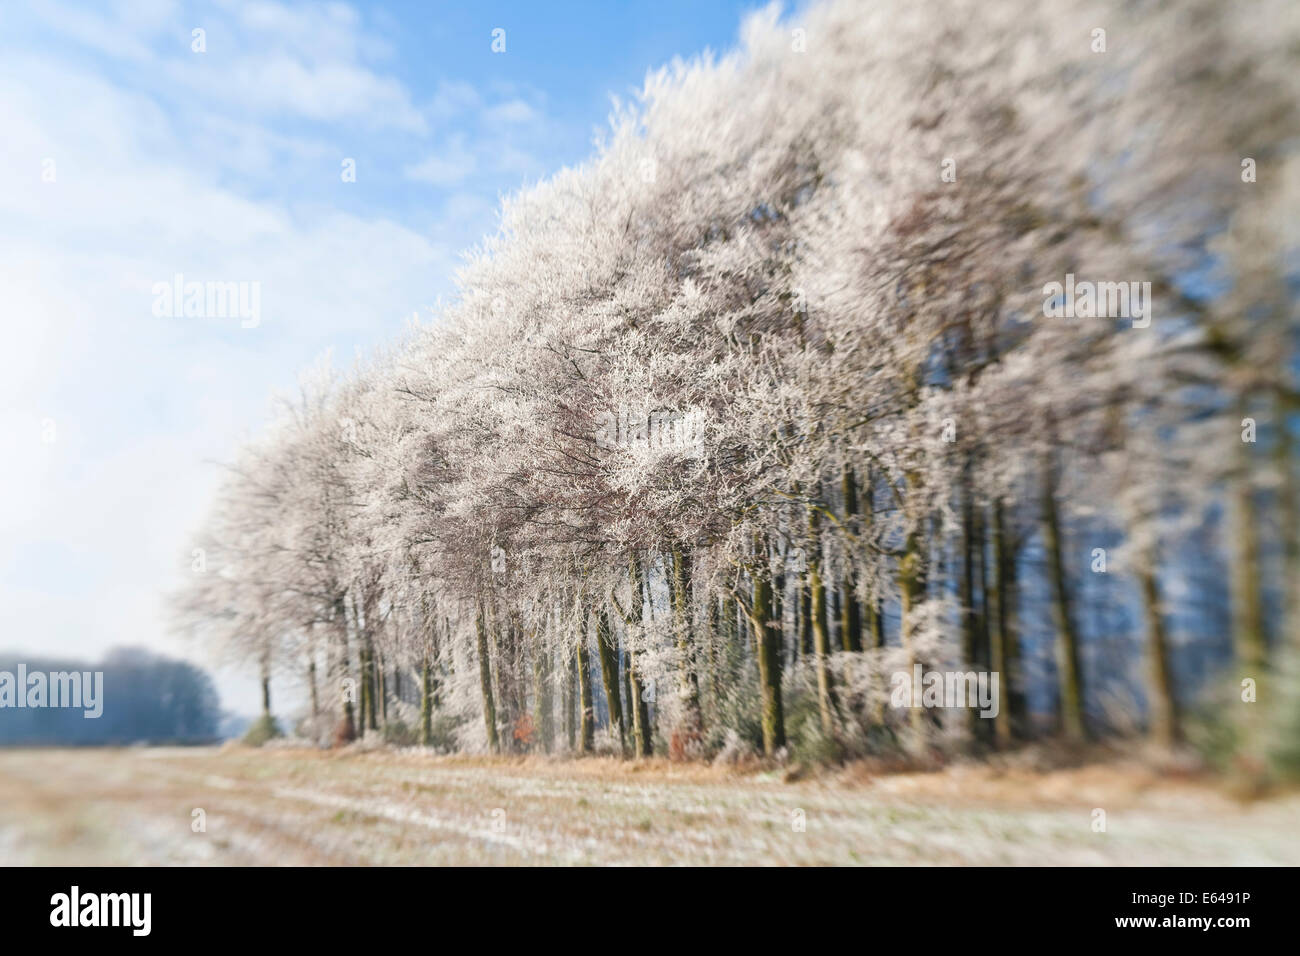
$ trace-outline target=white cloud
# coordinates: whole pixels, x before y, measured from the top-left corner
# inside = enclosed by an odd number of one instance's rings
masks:
[[[534,123],[540,118],[540,114],[537,110],[522,99],[515,98],[492,106],[487,112],[486,118],[489,123],[498,124],[521,124]]]
[[[39,20],[44,28],[78,44],[111,57],[143,62],[154,57],[148,41],[150,33],[163,29],[175,16],[175,4],[168,2],[159,2],[135,4],[119,3],[106,10],[80,7],[72,4],[49,2],[31,5],[27,11]]]
[[[104,10],[63,3],[36,4],[27,12],[28,22],[11,12],[0,21],[15,36],[23,26],[35,36],[69,41],[108,58],[143,63],[167,77],[173,88],[201,96],[205,109],[221,103],[230,108],[273,116],[291,115],[318,122],[353,121],[374,129],[390,128],[421,135],[428,131],[424,114],[414,106],[409,90],[396,78],[376,70],[373,64],[392,57],[391,43],[367,29],[359,12],[345,3],[293,6],[272,2],[226,3],[183,12],[169,0],[123,2]],[[191,50],[191,30],[204,29],[206,50],[200,54]]]
[[[463,135],[458,135],[453,137],[440,148],[419,163],[404,167],[403,173],[408,179],[445,187],[457,185],[470,175],[475,169],[477,164],[475,157],[465,146]]]
[[[471,84],[457,81],[441,81],[424,112],[436,121],[445,121],[479,108],[482,101],[480,94]]]
[[[311,64],[278,52],[254,56],[242,56],[220,71],[195,69],[191,63],[173,62],[169,68],[174,80],[207,96],[268,114],[293,114],[320,122],[355,121],[372,128],[390,127],[414,133],[424,133],[428,128],[424,117],[413,105],[408,91],[398,80],[377,74],[357,64],[342,62]]]
[[[494,169],[499,172],[509,174],[520,178],[539,175],[543,170],[543,165],[536,157],[526,150],[508,145],[504,145],[494,152]]]
[[[235,13],[239,23],[258,46],[279,46],[310,62],[354,62],[363,59],[386,59],[392,55],[392,45],[386,40],[366,30],[359,12],[347,4],[335,2],[294,7],[266,0],[225,4]]]

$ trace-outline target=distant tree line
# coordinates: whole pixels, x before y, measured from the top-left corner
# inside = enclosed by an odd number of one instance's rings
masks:
[[[140,648],[120,648],[110,651],[103,660],[95,662],[0,653],[0,672],[16,673],[21,663],[30,674],[103,672],[102,713],[98,718],[87,718],[82,708],[58,707],[0,707],[0,746],[68,745],[73,746],[186,743],[206,743],[218,739],[221,717],[219,697],[211,677],[202,669],[190,663],[161,656]]]

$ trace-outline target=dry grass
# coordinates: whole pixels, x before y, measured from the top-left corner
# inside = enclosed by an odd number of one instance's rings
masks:
[[[231,747],[216,749],[0,750],[0,862],[15,864],[342,864],[1079,864],[1300,864],[1300,796],[1290,794],[1247,805],[1232,800],[1210,781],[1157,771],[1137,758],[1043,770],[1021,763],[974,764],[924,772],[885,772],[866,764],[796,775],[786,770],[595,759],[436,757],[418,751],[332,752]],[[1092,831],[1094,807],[1107,812],[1107,832]],[[206,832],[191,831],[192,810],[206,814]]]

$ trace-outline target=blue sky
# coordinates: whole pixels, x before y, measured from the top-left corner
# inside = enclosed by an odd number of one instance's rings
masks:
[[[672,0],[620,3],[183,3],[166,0],[124,0],[118,3],[36,2],[0,5],[0,294],[4,328],[0,376],[0,649],[96,657],[114,644],[140,644],[204,659],[166,635],[163,595],[188,571],[187,539],[202,517],[224,461],[264,417],[272,391],[292,388],[300,371],[332,348],[336,364],[397,334],[406,318],[450,294],[459,254],[493,227],[498,197],[586,157],[615,97],[629,98],[651,68],[710,49],[722,52],[735,45],[743,13],[758,4]],[[157,316],[152,289],[179,273],[189,281],[259,283],[261,322],[245,329],[238,318]],[[223,669],[218,679],[226,705],[246,711],[256,706],[253,681]],[[492,52],[492,30],[505,30],[505,53]],[[355,160],[356,182],[342,181],[347,159]],[[203,29],[204,53],[192,50],[194,29]]]

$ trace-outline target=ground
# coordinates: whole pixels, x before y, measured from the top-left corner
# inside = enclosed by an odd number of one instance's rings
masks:
[[[718,768],[653,761],[632,765],[605,758],[582,760],[439,757],[413,751],[348,753],[227,746],[220,748],[146,748],[75,750],[0,750],[0,864],[134,865],[581,864],[870,864],[1097,865],[1300,864],[1300,793],[1238,803],[1211,780],[1170,777],[1131,762],[1048,771],[968,765],[926,773],[872,773],[860,765],[792,781],[788,772]],[[1095,830],[1096,810],[1105,810],[1105,832]]]

